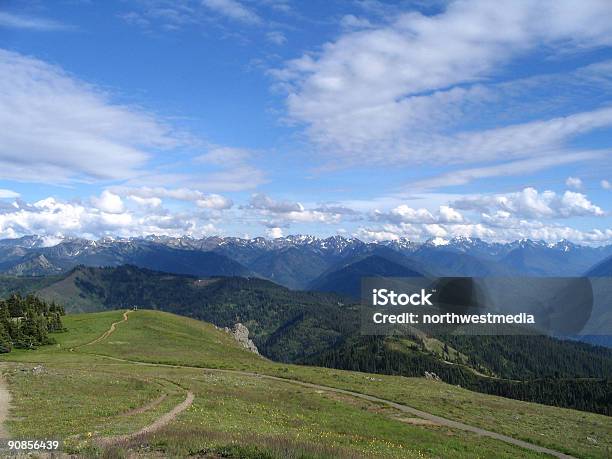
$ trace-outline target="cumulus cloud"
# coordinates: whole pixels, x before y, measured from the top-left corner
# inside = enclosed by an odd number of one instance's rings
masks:
[[[162,234],[175,236],[186,235],[200,236],[220,233],[209,218],[196,212],[171,211],[151,212],[149,207],[143,207],[138,205],[134,208],[128,208],[118,195],[104,191],[100,196],[89,200],[90,204],[78,202],[69,202],[50,197],[31,203],[23,203],[17,206],[0,208],[0,237],[14,237],[30,234],[35,234],[52,236],[59,235],[90,237],[96,238],[108,235],[129,236],[141,236],[151,234]],[[140,202],[155,205],[156,202],[144,200]],[[139,203],[137,198],[134,203]]]
[[[449,206],[444,205],[439,207],[438,211],[433,213],[424,208],[415,209],[403,204],[392,209],[388,212],[374,211],[373,216],[374,220],[399,224],[400,223],[419,223],[424,224],[447,223],[459,223],[464,221],[464,217],[456,210]]]
[[[435,211],[423,208],[415,209],[405,205],[397,206],[386,212],[375,212],[368,223],[363,224],[354,232],[354,236],[369,240],[389,240],[403,238],[419,241],[435,238],[440,244],[459,236],[506,242],[524,238],[554,242],[563,239],[594,245],[609,243],[612,232],[610,228],[586,230],[578,229],[556,223],[556,219],[605,216],[606,212],[600,207],[594,204],[582,193],[568,190],[562,193],[550,191],[539,191],[534,188],[529,187],[513,193],[468,196],[452,200],[449,205],[442,205]],[[457,210],[472,212],[469,220]]]
[[[579,178],[570,176],[566,179],[565,183],[567,187],[575,189],[581,189],[583,184],[582,185],[582,180]]]
[[[231,208],[233,205],[233,200],[217,194],[203,195],[202,198],[195,201],[197,206],[206,209],[223,210]]]
[[[607,190],[612,189],[612,185],[610,182],[610,181],[603,179],[605,180],[601,180],[600,184],[602,188]]]
[[[541,192],[532,187],[528,187],[519,192],[503,194],[470,196],[456,200],[453,204],[456,208],[464,210],[476,210],[483,213],[489,218],[493,215],[503,218],[512,216],[536,219],[565,218],[579,216],[601,216],[605,215],[604,211],[598,206],[589,201],[585,194],[569,191],[559,194],[549,190]]]
[[[104,190],[99,197],[92,198],[92,202],[95,207],[104,212],[115,214],[121,214],[124,210],[124,206],[123,201],[119,195],[115,194],[108,190]]]
[[[114,187],[113,190],[120,194],[127,195],[131,199],[140,204],[145,204],[154,207],[161,205],[163,199],[168,199],[195,203],[198,207],[206,209],[221,210],[229,209],[233,206],[233,202],[230,198],[217,194],[207,194],[199,190],[187,188],[143,187],[132,188],[128,187]]]
[[[57,183],[85,179],[125,179],[135,174],[149,159],[151,149],[165,149],[175,147],[183,142],[171,130],[152,115],[136,108],[112,103],[108,95],[97,88],[77,80],[59,68],[43,61],[5,50],[0,50],[0,165],[0,177],[6,178]]]
[[[324,207],[326,206],[308,209],[298,202],[276,200],[267,195],[261,193],[257,193],[251,196],[249,204],[244,209],[256,210],[258,214],[271,220],[266,222],[270,226],[285,226],[289,223],[322,223],[326,224],[339,222],[347,211],[345,208]]]
[[[387,224],[380,227],[361,227],[356,231],[355,235],[366,240],[393,240],[401,238],[406,238],[411,240],[420,241],[436,238],[443,240],[458,236],[488,239],[493,238],[497,235],[494,230],[481,223],[473,224],[422,224],[400,223],[398,224]]]
[[[142,197],[134,195],[130,195],[127,197],[138,205],[142,207],[155,208],[161,207],[162,203],[161,199],[157,197]]]
[[[610,242],[612,236],[612,229],[594,229],[585,231],[570,227],[523,220],[513,219],[511,224],[505,222],[505,227],[491,227],[486,223],[451,225],[442,224],[428,225],[402,224],[396,225],[388,224],[381,227],[371,226],[360,227],[355,231],[354,235],[364,240],[370,240],[377,241],[404,238],[417,241],[435,239],[438,244],[443,244],[454,237],[467,237],[504,242],[509,242],[525,238],[554,242],[565,239],[589,245],[599,245]]]
[[[272,227],[267,230],[266,235],[269,237],[274,239],[283,237],[283,232],[281,228],[277,227]]]
[[[271,197],[262,193],[256,193],[251,198],[249,206],[250,208],[268,211],[274,213],[281,213],[300,212],[304,210],[304,208],[300,203],[288,201],[281,201],[272,199]]]

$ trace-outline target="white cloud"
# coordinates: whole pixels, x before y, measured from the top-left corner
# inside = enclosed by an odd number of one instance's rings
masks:
[[[231,208],[233,204],[232,200],[217,194],[212,194],[208,195],[204,195],[201,199],[196,200],[196,205],[201,208],[217,210],[223,210]]]
[[[500,227],[492,227],[485,223],[455,225],[451,224],[442,224],[426,225],[412,224],[384,225],[380,227],[359,227],[354,235],[364,240],[372,240],[377,241],[407,238],[411,240],[420,241],[431,239],[436,239],[440,242],[444,242],[455,237],[463,237],[480,238],[491,241],[508,242],[525,238],[554,242],[565,239],[589,245],[599,245],[609,243],[612,238],[612,229],[594,229],[585,231],[565,226],[549,225],[537,222],[531,222],[523,220],[512,220],[512,224],[505,222],[506,226]]]
[[[99,197],[92,198],[92,202],[95,207],[104,212],[115,214],[119,214],[123,213],[124,209],[124,203],[119,195],[115,194],[108,190],[104,190]]]
[[[582,185],[582,180],[579,178],[570,176],[566,179],[565,184],[570,188],[577,189],[581,189],[583,184]]]
[[[350,29],[359,29],[372,28],[373,24],[366,18],[362,17],[358,17],[352,14],[349,14],[342,17],[340,23],[343,28]]]
[[[117,236],[141,236],[151,234],[161,234],[175,236],[187,235],[200,236],[220,233],[209,218],[197,212],[172,212],[164,210],[163,212],[152,212],[150,207],[127,208],[117,200],[118,196],[109,192],[98,197],[90,199],[91,205],[75,202],[64,202],[51,197],[43,199],[31,204],[25,203],[18,207],[0,209],[0,237],[17,237],[21,235],[34,234],[50,236],[65,235],[97,238],[108,235]]]
[[[156,207],[160,205],[163,199],[170,199],[180,201],[193,202],[200,208],[216,210],[224,210],[233,207],[233,200],[218,194],[207,194],[199,190],[187,188],[144,187],[131,188],[129,187],[114,187],[113,189],[116,193],[129,196],[131,199],[140,204]]]
[[[424,208],[415,209],[403,204],[392,209],[388,212],[375,211],[372,216],[377,221],[382,221],[399,224],[400,223],[419,223],[424,224],[447,223],[460,223],[464,221],[464,217],[456,210],[451,207],[446,205],[440,206],[438,211],[434,213]]]
[[[107,95],[100,90],[75,79],[57,67],[39,60],[8,51],[0,50],[0,165],[0,177],[41,182],[63,182],[87,179],[125,179],[135,174],[148,161],[150,149],[162,149],[175,147],[182,142],[172,131],[146,112],[126,106],[111,103]]]
[[[233,20],[246,23],[253,24],[261,23],[261,19],[257,14],[257,13],[248,8],[237,0],[202,0],[202,4],[214,11]]]
[[[600,159],[611,153],[607,151],[563,152],[559,151],[556,154],[537,158],[526,159],[502,163],[489,166],[456,170],[431,177],[417,180],[410,182],[406,187],[412,190],[422,189],[422,190],[464,185],[475,180],[493,177],[500,177],[532,174],[547,168],[584,161]]]
[[[134,195],[130,195],[127,197],[138,205],[144,207],[152,208],[156,208],[161,207],[162,203],[161,199],[157,197],[142,197]]]
[[[612,189],[612,185],[610,182],[610,181],[604,179],[603,181],[602,179],[600,183],[602,188],[607,190]]]
[[[283,232],[281,228],[277,227],[272,227],[274,228],[269,228],[267,231],[267,236],[271,238],[279,238],[283,237]]]
[[[251,150],[229,147],[223,147],[215,146],[206,153],[195,158],[195,162],[197,163],[210,165],[217,168],[216,171],[207,173],[200,187],[205,187],[209,190],[222,191],[240,191],[248,189],[252,189],[266,182],[265,174],[262,170],[256,167],[251,164],[254,154]]]
[[[599,207],[590,202],[584,194],[570,191],[565,191],[558,205],[557,211],[562,217],[581,216],[591,215],[596,216],[602,216],[606,213]]]
[[[300,203],[287,201],[278,201],[262,193],[256,193],[251,198],[249,206],[250,208],[263,210],[275,213],[281,213],[300,212],[304,210],[304,208]]]
[[[282,32],[278,31],[271,31],[266,34],[266,39],[270,42],[276,45],[283,45],[287,42],[287,38],[286,37]]]
[[[0,189],[0,199],[13,198],[17,198],[21,195],[20,194],[14,191],[5,189]]]
[[[502,9],[494,1],[466,0],[448,3],[445,11],[431,17],[413,11],[396,15],[392,21],[370,29],[346,32],[335,42],[326,43],[320,52],[306,54],[272,73],[287,91],[287,108],[292,119],[305,125],[312,140],[325,149],[355,162],[411,161],[436,163],[462,162],[530,157],[548,152],[571,137],[599,127],[612,125],[612,110],[594,110],[503,127],[482,132],[444,132],[445,126],[436,120],[449,104],[454,105],[479,89],[470,85],[495,75],[513,59],[541,49],[549,53],[577,50],[612,44],[612,4],[599,0],[586,0],[578,4],[570,0],[521,1],[505,3]]]
[[[0,11],[0,27],[5,27],[19,29],[25,29],[37,31],[53,31],[70,29],[70,27],[59,22],[48,19],[42,18],[23,16]]]
[[[441,206],[439,210],[440,217],[440,221],[448,223],[459,223],[464,221],[463,216],[456,210],[449,206]]]
[[[378,241],[387,240],[393,240],[401,238],[406,238],[417,241],[421,241],[433,238],[440,238],[440,240],[444,240],[459,236],[489,239],[497,237],[495,231],[480,223],[476,224],[421,224],[402,223],[398,224],[388,224],[381,227],[361,227],[355,232],[355,236],[366,240],[374,240]]]
[[[540,192],[534,188],[528,187],[519,192],[503,194],[468,196],[454,202],[453,206],[459,209],[468,210],[476,210],[482,212],[485,217],[490,220],[494,217],[504,219],[512,216],[535,219],[566,218],[580,216],[601,216],[605,215],[604,211],[598,206],[590,202],[584,194],[570,191],[566,191],[561,195],[551,191]]]
[[[379,230],[367,228],[359,228],[355,234],[355,237],[359,238],[366,241],[385,241],[396,240],[403,236],[395,232],[391,231]]]
[[[207,153],[194,158],[196,162],[206,163],[218,165],[225,165],[229,164],[234,165],[243,163],[250,159],[252,155],[251,151],[247,149],[230,147],[215,146],[209,149]]]
[[[322,223],[327,224],[334,223],[338,223],[348,211],[348,209],[329,206],[321,206],[316,208],[308,209],[298,202],[275,200],[265,194],[259,193],[253,194],[248,205],[242,208],[253,211],[265,218],[271,218],[271,221],[267,221],[268,226],[286,226],[290,223]]]
[[[147,199],[150,198],[167,198],[184,201],[194,201],[203,198],[204,194],[201,191],[187,188],[176,188],[154,187],[143,187],[133,188],[120,186],[122,187],[114,187],[113,190],[118,193]]]

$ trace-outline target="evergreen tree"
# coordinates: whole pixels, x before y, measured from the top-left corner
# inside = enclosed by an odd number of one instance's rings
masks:
[[[5,327],[4,323],[0,322],[0,353],[7,353],[11,351],[12,349],[12,341],[10,336],[8,332]]]

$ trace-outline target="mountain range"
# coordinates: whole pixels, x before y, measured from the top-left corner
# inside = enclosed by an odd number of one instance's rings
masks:
[[[509,243],[490,243],[479,239],[461,237],[441,242],[437,239],[419,243],[405,239],[377,242],[365,242],[358,239],[335,236],[327,238],[299,235],[274,239],[258,238],[249,239],[213,236],[200,239],[185,237],[151,236],[140,238],[105,238],[98,240],[75,238],[51,238],[33,235],[14,239],[0,239],[0,273],[19,276],[40,276],[64,273],[79,265],[96,267],[129,264],[158,271],[199,276],[228,276],[259,277],[293,289],[314,289],[327,291],[339,288],[342,293],[355,294],[355,281],[361,276],[403,275],[411,272],[439,276],[577,276],[583,274],[612,256],[612,245],[596,247],[578,245],[564,240],[554,244],[524,239]]]

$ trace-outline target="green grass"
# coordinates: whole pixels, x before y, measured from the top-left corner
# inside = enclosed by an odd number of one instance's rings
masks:
[[[301,388],[287,382],[266,380],[255,376],[209,373],[202,370],[144,366],[93,359],[93,369],[85,371],[72,364],[46,364],[44,373],[35,376],[26,364],[12,364],[7,376],[13,392],[19,395],[14,400],[16,417],[7,425],[16,438],[69,438],[68,443],[83,449],[90,445],[89,439],[98,435],[109,435],[135,431],[178,403],[184,395],[177,387],[187,388],[196,394],[195,403],[170,426],[152,436],[149,447],[180,458],[203,451],[215,452],[232,446],[253,447],[267,444],[273,453],[275,444],[327,457],[344,456],[367,457],[490,457],[494,453],[499,458],[537,457],[505,444],[463,432],[444,428],[415,426],[401,422],[399,413],[365,401],[333,396],[325,392]],[[169,389],[171,396],[154,410],[134,416],[125,416],[127,412],[145,404]]]
[[[171,424],[148,438],[146,448],[135,442],[124,446],[140,451],[159,450],[170,456],[183,457],[188,454],[226,454],[230,457],[290,457],[289,453],[306,457],[532,457],[536,455],[498,441],[443,427],[414,425],[405,422],[407,415],[371,402],[253,376],[214,372],[199,369],[135,364],[117,359],[172,365],[243,370],[352,390],[407,404],[419,409],[583,457],[604,457],[612,447],[609,436],[612,426],[610,417],[489,396],[421,378],[405,378],[274,363],[242,349],[231,336],[209,324],[166,313],[142,310],[131,313],[127,323],[120,323],[113,334],[99,343],[82,346],[98,337],[123,315],[119,311],[67,316],[64,321],[69,332],[53,335],[59,344],[32,351],[17,350],[1,357],[14,399],[10,432],[17,437],[48,436],[88,438],[89,432],[93,436],[134,432],[183,399],[187,388],[196,394],[194,404]],[[167,392],[167,398],[152,410],[129,416],[124,414],[157,398]],[[36,376],[30,369],[41,361],[46,371]]]

